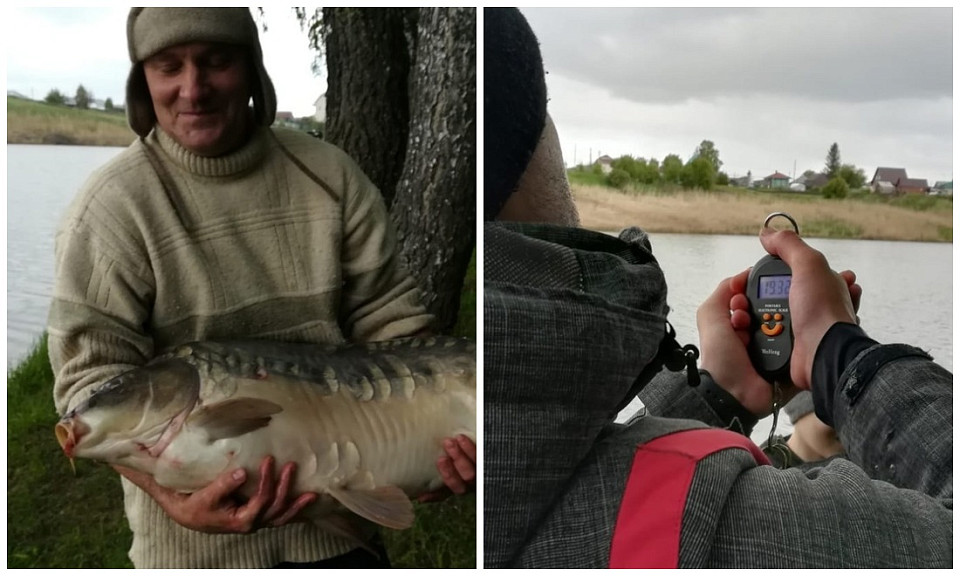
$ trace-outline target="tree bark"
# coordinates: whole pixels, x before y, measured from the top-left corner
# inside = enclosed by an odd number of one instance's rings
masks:
[[[452,327],[457,317],[463,280],[475,243],[476,215],[476,66],[476,37],[475,10],[471,8],[420,8],[417,22],[416,50],[410,85],[410,126],[403,172],[398,184],[391,213],[398,230],[402,258],[421,286],[428,309],[437,319],[435,326],[438,331],[445,331]]]
[[[341,148],[358,163],[364,172],[380,190],[388,207],[392,204],[397,182],[403,169],[409,122],[408,83],[410,60],[406,37],[404,32],[410,9],[390,9],[324,8],[322,13],[328,77],[325,139]]]

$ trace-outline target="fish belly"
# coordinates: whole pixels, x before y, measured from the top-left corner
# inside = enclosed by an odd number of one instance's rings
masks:
[[[278,469],[285,462],[297,462],[295,492],[325,492],[331,488],[368,489],[386,485],[398,486],[412,497],[443,485],[435,463],[443,453],[442,440],[462,433],[475,440],[476,420],[475,389],[472,384],[449,377],[442,391],[420,386],[405,393],[374,393],[370,399],[361,400],[344,387],[335,393],[321,393],[314,383],[285,378],[272,378],[265,381],[239,379],[230,386],[234,397],[262,399],[279,405],[283,410],[271,416],[266,426],[239,436],[212,440],[202,428],[192,427],[189,421],[161,456],[154,475],[159,484],[183,491],[192,491],[207,485],[220,473],[237,468],[246,468],[254,479],[262,459],[268,455],[275,456]],[[247,482],[247,490],[255,489],[256,481]],[[206,398],[208,404],[217,399]]]

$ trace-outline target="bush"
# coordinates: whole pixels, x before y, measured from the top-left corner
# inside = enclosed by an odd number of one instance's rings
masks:
[[[841,199],[846,197],[849,191],[849,187],[846,181],[838,176],[830,180],[830,182],[824,186],[821,192],[824,198],[836,198]]]
[[[609,185],[622,190],[630,181],[630,174],[625,170],[621,168],[614,168],[607,176],[607,182]]]

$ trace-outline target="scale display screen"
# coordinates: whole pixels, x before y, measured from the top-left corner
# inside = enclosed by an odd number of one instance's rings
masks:
[[[759,279],[758,290],[758,298],[763,299],[787,299],[791,282],[792,275],[775,275],[773,276],[763,276]]]

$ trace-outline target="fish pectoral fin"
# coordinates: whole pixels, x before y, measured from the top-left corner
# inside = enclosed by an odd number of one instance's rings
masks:
[[[387,485],[367,490],[360,490],[345,488],[332,488],[328,490],[330,494],[348,509],[362,517],[388,528],[405,529],[413,526],[414,516],[413,505],[409,497],[399,487]]]
[[[240,436],[268,425],[273,415],[283,410],[278,404],[266,400],[251,398],[237,398],[205,406],[198,410],[188,421],[188,425],[204,429],[208,434],[211,441]]]

